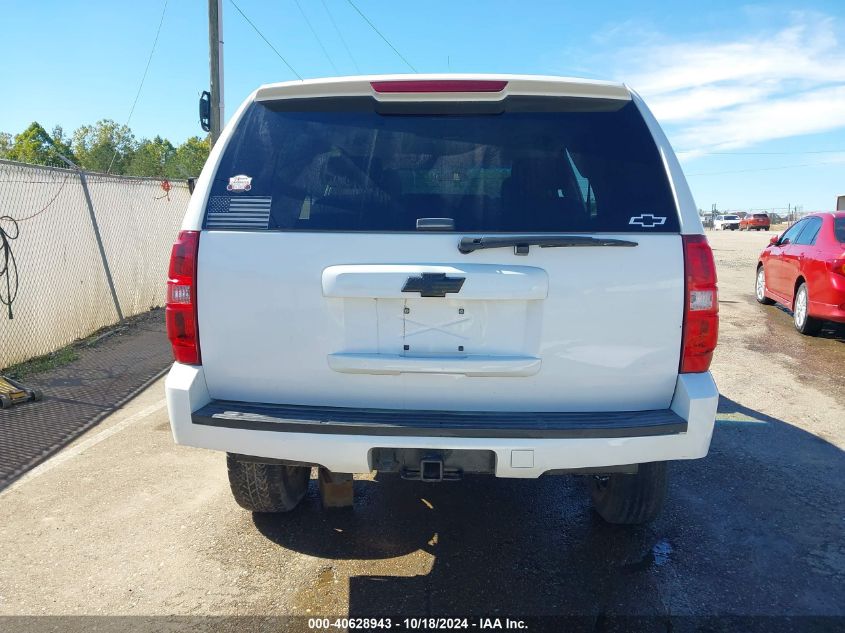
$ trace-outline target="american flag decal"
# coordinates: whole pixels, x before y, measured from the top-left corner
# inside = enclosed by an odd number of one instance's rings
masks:
[[[272,197],[244,197],[212,196],[209,200],[207,209],[206,224],[206,229],[268,229]]]

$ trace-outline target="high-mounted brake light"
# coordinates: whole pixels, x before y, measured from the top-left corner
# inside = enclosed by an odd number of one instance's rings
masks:
[[[685,373],[705,372],[709,369],[718,338],[718,303],[717,278],[713,253],[704,235],[683,235],[683,241],[685,272],[685,305],[680,372]]]
[[[463,93],[482,92],[486,93],[501,92],[507,85],[508,81],[492,80],[390,80],[386,81],[371,81],[372,88],[378,93]]]
[[[198,330],[196,286],[197,260],[200,231],[181,231],[172,249],[167,285],[167,296],[165,313],[167,334],[172,346],[173,356],[177,362],[189,364],[201,364]]]

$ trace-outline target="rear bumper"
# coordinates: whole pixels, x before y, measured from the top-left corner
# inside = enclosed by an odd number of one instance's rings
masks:
[[[372,471],[371,454],[373,448],[477,449],[495,452],[497,477],[535,478],[550,470],[606,467],[657,461],[701,458],[708,453],[718,402],[718,391],[709,373],[679,375],[671,408],[662,411],[591,413],[493,413],[400,411],[268,405],[210,400],[202,368],[175,363],[166,380],[168,410],[175,442],[181,444],[273,459],[282,459],[318,464],[336,472],[362,473]]]
[[[830,304],[811,301],[809,307],[809,311],[810,315],[818,318],[836,322],[845,323],[845,301],[841,304]]]

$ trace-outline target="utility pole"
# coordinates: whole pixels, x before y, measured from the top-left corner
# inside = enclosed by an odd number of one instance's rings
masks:
[[[209,30],[209,41],[210,97],[210,134],[212,147],[220,135],[224,119],[223,70],[223,42],[220,36],[222,31],[222,0],[208,0]]]

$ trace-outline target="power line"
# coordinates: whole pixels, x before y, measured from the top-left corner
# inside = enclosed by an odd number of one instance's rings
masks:
[[[162,27],[168,3],[168,0],[165,0],[162,10],[160,20],[141,80],[124,127],[128,126],[137,104],[155,51]],[[118,153],[118,148],[116,147],[108,168],[107,173],[110,173],[111,168]]]
[[[417,70],[391,43],[351,0],[346,0],[350,5],[367,23],[381,38],[400,58],[414,73],[418,72]]]
[[[295,3],[311,32],[336,74],[339,74],[338,69],[319,36],[311,23],[298,0],[294,0]]]
[[[705,155],[796,155],[817,154],[840,153],[845,153],[845,150],[821,150],[799,151],[767,152],[714,152],[694,150],[679,150],[677,154],[698,153]]]
[[[339,38],[348,54],[358,74],[362,73],[347,43],[333,17],[325,1],[326,0],[321,0],[323,6],[333,26],[337,33]]]
[[[825,162],[821,162],[805,164],[791,165],[772,167],[736,170],[724,171],[691,173],[685,175],[689,176],[720,175],[742,173],[757,172],[799,168],[820,166],[837,164],[842,165],[842,161],[829,161]]]
[[[236,3],[234,0],[230,0],[231,3],[246,21],[273,51],[293,73],[301,81],[304,79],[302,77],[293,67],[279,52],[269,41],[251,20],[246,15]]]

